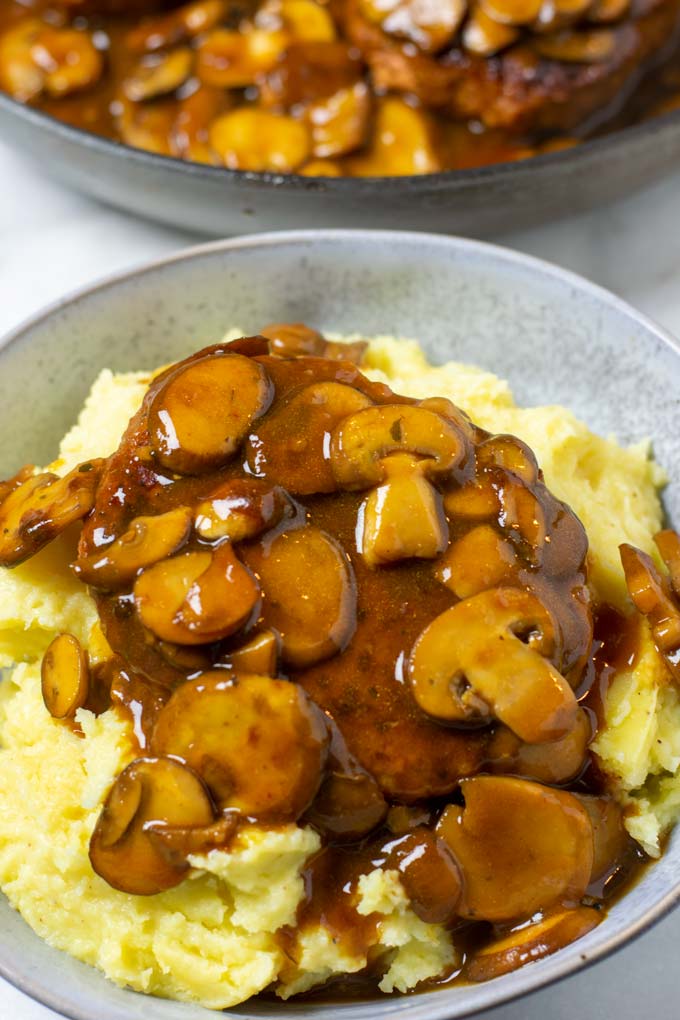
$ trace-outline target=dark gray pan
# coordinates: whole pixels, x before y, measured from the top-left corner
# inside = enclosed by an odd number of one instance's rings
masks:
[[[524,161],[418,177],[334,179],[233,171],[172,159],[121,145],[69,126],[0,94],[0,136],[33,156],[45,170],[80,191],[137,215],[215,237],[274,229],[340,227],[410,229],[483,236],[575,214],[630,193],[676,169],[680,158],[680,110],[564,151]]]

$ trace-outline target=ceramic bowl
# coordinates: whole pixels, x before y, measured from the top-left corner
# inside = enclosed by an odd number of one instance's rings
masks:
[[[56,452],[58,439],[71,424],[95,375],[105,366],[118,370],[159,365],[214,341],[234,324],[251,334],[267,321],[303,320],[322,329],[370,334],[388,333],[419,338],[434,362],[453,358],[475,363],[508,379],[522,404],[563,403],[600,433],[614,433],[623,444],[654,436],[655,455],[674,479],[665,492],[669,516],[680,523],[680,434],[677,428],[677,393],[680,389],[680,355],[672,338],[618,299],[579,278],[531,258],[479,243],[420,234],[331,231],[266,235],[208,245],[99,284],[47,310],[0,343],[0,478],[26,461],[47,462]],[[555,955],[485,984],[444,989],[420,995],[338,1005],[249,1003],[230,1011],[232,1017],[321,1020],[434,1020],[466,1016],[538,988],[608,954],[660,918],[680,898],[680,827],[671,838],[666,852],[589,935]],[[149,998],[113,986],[97,972],[45,945],[0,897],[0,973],[34,997],[74,1020],[209,1020],[215,1015],[198,1007]],[[551,1018],[573,1016],[574,996],[563,1013],[551,1008]]]
[[[140,216],[213,237],[294,228],[351,227],[423,230],[483,237],[569,216],[606,204],[675,171],[680,157],[680,110],[569,149],[523,161],[422,176],[379,178],[309,178],[298,175],[234,171],[175,159],[132,148],[73,127],[0,94],[0,136],[26,152],[50,173],[77,190]]]

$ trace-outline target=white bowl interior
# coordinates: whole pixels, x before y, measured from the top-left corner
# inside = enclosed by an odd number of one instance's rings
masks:
[[[680,522],[680,437],[676,426],[680,371],[680,354],[668,336],[616,298],[570,274],[519,255],[473,242],[402,233],[326,232],[271,235],[210,245],[131,275],[107,282],[32,321],[0,347],[0,478],[26,461],[45,463],[54,455],[60,437],[72,422],[93,379],[101,368],[126,369],[155,366],[216,340],[233,324],[250,334],[269,321],[304,321],[322,329],[371,335],[386,333],[418,338],[434,361],[456,359],[476,363],[510,380],[519,403],[561,403],[571,408],[599,433],[614,433],[624,444],[653,436],[655,455],[674,478],[665,493],[668,515]],[[673,905],[680,892],[680,832],[675,833],[662,860],[654,865],[590,935],[555,956],[490,983],[395,999],[337,1005],[249,1003],[230,1012],[238,1018],[342,1016],[343,1020],[395,1017],[418,1020],[465,1016],[564,976],[613,949]],[[34,935],[3,899],[0,903],[0,972],[31,994],[76,1020],[206,1020],[213,1015],[202,1008],[143,997],[111,985],[93,970],[53,950]]]

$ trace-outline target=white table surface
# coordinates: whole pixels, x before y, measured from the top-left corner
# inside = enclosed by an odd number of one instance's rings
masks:
[[[187,234],[137,220],[70,193],[46,178],[34,165],[0,143],[0,335],[46,304],[99,277],[144,262],[200,240]],[[575,270],[616,292],[680,336],[680,173],[633,198],[565,222],[495,239]],[[514,1004],[484,1014],[483,1020],[618,1020],[676,1020],[680,1014],[680,971],[677,960],[680,943],[680,910],[615,957],[559,985]],[[57,1015],[23,996],[0,979],[0,1020],[55,1020]]]

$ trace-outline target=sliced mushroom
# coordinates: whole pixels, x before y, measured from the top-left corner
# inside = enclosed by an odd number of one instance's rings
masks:
[[[593,619],[590,589],[581,582],[578,577],[571,579],[566,586],[557,583],[544,570],[531,574],[531,590],[550,614],[555,626],[554,636],[555,642],[554,652],[551,661],[574,689],[579,688],[591,650],[593,635]]]
[[[474,6],[463,28],[462,39],[464,47],[468,52],[481,57],[491,57],[512,45],[520,37],[520,30],[513,26],[501,23],[491,18],[481,6]]]
[[[7,480],[0,483],[0,507],[10,494],[35,475],[35,469],[33,465],[24,465],[14,476]]]
[[[655,534],[654,540],[669,573],[669,578],[673,592],[676,598],[680,598],[680,537],[675,531],[668,529]]]
[[[311,130],[313,155],[320,159],[328,159],[344,155],[358,149],[364,144],[369,129],[372,104],[370,89],[365,82],[359,81],[349,87],[340,90],[327,97],[314,101],[308,106],[306,114]]]
[[[517,555],[511,543],[488,524],[480,524],[472,529],[450,547],[438,562],[435,571],[436,577],[460,599],[465,599],[488,589],[513,583],[518,566]]]
[[[502,922],[522,919],[558,904],[578,903],[590,882],[593,858],[593,836],[588,814],[574,795],[521,779],[506,777],[477,776],[460,782],[466,807],[451,805],[444,810],[435,832],[450,848],[462,872],[463,892],[459,914],[469,919]]]
[[[413,910],[419,918],[427,923],[438,924],[450,924],[457,916],[461,895],[461,876],[455,860],[446,842],[440,839],[426,827],[419,826],[403,835],[391,839],[380,848],[385,856],[382,868],[397,870]]]
[[[161,824],[186,828],[209,826],[214,822],[215,813],[210,797],[202,781],[193,771],[178,761],[167,758],[140,758],[131,763],[116,780],[105,802],[90,841],[90,859],[93,869],[113,888],[136,895],[152,895],[173,887],[182,882],[189,865],[182,861],[171,862],[150,836],[148,826]]]
[[[312,802],[320,783],[327,753],[328,737],[322,714],[299,686],[286,681],[252,675],[234,676],[216,670],[188,682],[177,689],[158,718],[152,740],[153,752],[181,757],[202,776],[221,806],[238,809],[243,815],[270,822],[295,821]]]
[[[164,822],[148,822],[145,828],[150,841],[173,867],[181,868],[185,867],[189,856],[207,854],[216,849],[223,850],[227,847],[238,829],[239,813],[234,811],[226,811],[216,821],[206,826],[195,826],[185,827],[170,825]]]
[[[573,728],[560,740],[539,744],[529,744],[522,741],[507,727],[501,726],[496,729],[488,746],[485,770],[497,774],[510,774],[548,784],[562,784],[577,777],[586,764],[588,746],[593,735],[593,728],[587,712],[579,708]]]
[[[293,172],[308,159],[311,151],[311,137],[307,126],[301,121],[291,117],[252,107],[242,107],[215,120],[210,128],[210,144],[222,163],[229,169],[262,172],[267,171],[285,173]]]
[[[352,386],[334,381],[323,381],[307,386],[296,393],[290,401],[279,406],[260,424],[254,428],[247,442],[246,451],[247,461],[252,474],[265,476],[270,483],[277,483],[293,494],[300,495],[335,491],[337,486],[328,453],[332,431],[358,410],[372,406],[370,398]]]
[[[42,93],[44,86],[44,73],[34,60],[32,54],[32,47],[45,26],[38,18],[26,18],[11,27],[0,36],[0,88],[19,102],[26,103],[36,98]]]
[[[222,466],[233,457],[254,421],[268,409],[273,395],[272,385],[261,365],[250,358],[230,352],[219,352],[190,362],[171,373],[152,401],[149,411],[149,435],[155,458],[165,468],[181,474],[200,474]]]
[[[360,490],[384,483],[389,474],[388,458],[397,455],[407,456],[419,474],[432,479],[449,476],[467,455],[468,449],[465,438],[452,422],[426,408],[405,404],[387,404],[365,408],[353,414],[336,427],[331,440],[330,456],[333,473],[339,485],[347,490]]]
[[[273,67],[279,57],[285,50],[289,41],[286,33],[280,30],[270,31],[259,29],[250,29],[243,32],[217,28],[200,43],[197,53],[196,73],[200,81],[206,85],[222,89],[245,88],[255,85],[259,77]]]
[[[655,644],[673,673],[678,676],[680,641],[680,607],[672,597],[669,583],[660,574],[649,555],[628,544],[622,544],[619,548],[629,594],[637,610],[649,619]]]
[[[331,739],[325,777],[310,808],[306,813],[305,820],[313,825],[325,835],[338,840],[354,840],[363,838],[383,821],[387,813],[387,804],[375,779],[365,770],[348,750],[340,730],[334,722],[330,721]]]
[[[497,467],[511,473],[528,485],[534,485],[539,480],[539,470],[535,456],[527,444],[512,435],[497,434],[479,443],[476,450],[476,458],[478,467],[482,470]]]
[[[196,646],[183,646],[162,641],[158,641],[156,648],[165,661],[179,671],[187,673],[194,673],[210,669],[214,665],[215,659],[211,648]]]
[[[140,776],[147,770],[139,769],[137,759],[133,764],[135,768],[129,766],[118,778],[111,790],[98,821],[97,841],[100,847],[107,850],[116,845],[128,833],[140,807],[145,793]],[[170,779],[174,770],[170,769]]]
[[[449,539],[448,528],[440,494],[428,480],[409,471],[410,461],[404,474],[391,477],[388,482],[373,490],[363,505],[363,515],[357,533],[357,545],[367,564],[372,567],[411,558],[435,559],[446,549]]]
[[[461,25],[467,11],[467,0],[378,0],[361,0],[359,7],[361,14],[372,23],[380,25],[383,31],[398,38],[406,39],[413,43],[422,51],[428,53],[436,53],[451,43]]]
[[[541,564],[548,536],[548,529],[544,511],[540,501],[535,492],[529,488],[524,483],[508,477],[499,488],[500,511],[499,522],[504,532],[516,545],[531,565]]]
[[[466,599],[438,616],[421,634],[412,651],[409,666],[409,677],[417,704],[428,714],[447,723],[479,723],[495,718],[505,723],[523,740],[529,743],[545,743],[563,738],[575,725],[578,705],[571,687],[548,660],[555,648],[555,633],[552,618],[539,600],[530,592],[515,588],[496,588]],[[530,635],[526,644],[521,635]]]
[[[313,357],[324,357],[326,350],[326,341],[321,333],[307,326],[303,323],[273,323],[261,330],[260,335],[268,340],[271,354],[283,358],[294,358],[306,356]]]
[[[123,81],[122,88],[128,99],[134,102],[146,101],[174,92],[184,84],[191,74],[194,58],[193,51],[188,47],[180,47],[165,53],[146,55]]]
[[[45,26],[32,44],[30,52],[33,61],[43,74],[43,88],[51,96],[58,97],[70,95],[92,86],[100,79],[103,69],[103,61],[89,34],[83,31],[64,28],[50,28]]]
[[[94,460],[79,465],[62,478],[50,473],[33,475],[9,493],[0,505],[0,566],[10,567],[22,562],[36,553],[72,524],[89,514],[94,505],[95,495],[104,461]]]
[[[132,52],[151,52],[172,47],[196,37],[213,28],[222,20],[227,10],[227,0],[196,0],[164,15],[144,20],[129,31],[125,38],[126,48]]]
[[[444,504],[448,517],[453,520],[461,517],[471,520],[481,520],[492,517],[496,518],[500,510],[499,494],[491,479],[488,475],[484,475],[460,487],[447,491],[444,495]]]
[[[588,551],[588,539],[584,526],[569,507],[555,498],[543,487],[540,494],[541,512],[545,525],[545,533],[542,543],[542,553],[537,559],[546,574],[554,578],[565,578],[580,573],[585,577]]]
[[[432,397],[419,400],[417,406],[432,411],[453,422],[470,442],[475,442],[478,431],[466,413],[448,398],[442,397]]]
[[[177,115],[175,102],[159,100],[148,104],[132,103],[121,92],[117,98],[115,121],[122,140],[128,145],[167,156],[173,155],[173,133]]]
[[[180,549],[188,539],[192,526],[192,511],[185,507],[181,507],[156,516],[134,518],[125,532],[110,544],[87,556],[80,557],[73,563],[72,568],[77,577],[85,583],[95,587],[109,590],[125,586],[143,569],[169,557]]]
[[[593,882],[604,879],[615,872],[631,849],[631,840],[624,826],[622,808],[609,796],[598,796],[583,794],[575,794],[589,816],[593,830],[594,852],[591,880]]]
[[[73,718],[77,710],[85,706],[89,694],[90,681],[88,655],[74,636],[66,632],[57,636],[50,644],[43,657],[41,669],[41,687],[44,704],[52,717],[58,719]]]
[[[385,176],[416,175],[435,173],[443,169],[435,144],[433,122],[425,111],[410,105],[399,97],[390,95],[377,99],[370,144],[365,154],[354,156],[347,164],[348,172],[354,176]]]
[[[652,617],[652,622],[662,621],[678,614],[678,609],[673,602],[667,582],[661,575],[649,555],[628,544],[622,544],[619,548],[629,594],[634,604],[640,613]]]
[[[465,968],[465,975],[469,980],[477,982],[490,980],[518,969],[526,964],[548,956],[581,938],[599,924],[602,919],[601,912],[589,907],[578,907],[570,909],[559,910],[528,925],[524,922],[515,930],[494,940],[476,951]]]
[[[301,669],[341,652],[352,637],[356,624],[356,592],[353,572],[345,554],[335,540],[317,528],[305,527],[282,533],[266,546],[255,546],[243,550],[244,559],[259,579],[264,597],[262,612],[265,624],[275,629],[281,636],[283,661]]]
[[[467,454],[467,437],[450,421],[431,409],[410,405],[389,404],[367,408],[349,417],[334,430],[330,446],[331,466],[338,485],[348,489],[363,489],[378,484],[363,506],[358,535],[360,550],[369,566],[415,557],[436,558],[448,545],[448,529],[440,495],[428,479],[450,475]]]
[[[534,41],[534,47],[541,56],[549,60],[573,63],[595,64],[606,62],[613,55],[616,44],[616,36],[611,30],[602,28],[585,31],[567,31],[553,35],[537,36]]]
[[[410,40],[426,53],[438,53],[452,43],[462,23],[468,8],[467,0],[423,0],[404,0],[388,13],[382,24],[383,30],[389,34]]]
[[[203,538],[210,541],[227,539],[232,543],[251,539],[279,523],[287,511],[292,509],[286,492],[278,486],[253,478],[236,478],[224,483],[207,499],[200,503],[196,510],[195,527],[198,534]]]
[[[230,543],[226,543],[209,552],[188,552],[160,562],[144,570],[135,582],[134,595],[137,610],[144,626],[163,641],[184,645],[208,644],[228,636],[244,625],[251,617],[259,604],[259,590],[256,580],[237,558]]]
[[[337,35],[333,18],[328,8],[312,0],[281,0],[278,9],[284,26],[295,40],[317,43],[330,42],[335,40]]]
[[[488,16],[500,25],[523,26],[531,24],[537,17],[542,6],[543,0],[478,0],[481,7]]]
[[[326,341],[323,356],[327,359],[342,362],[348,362],[354,365],[360,366],[368,349],[369,345],[368,341],[358,340],[349,342],[345,341],[330,341]]]
[[[255,636],[246,644],[222,657],[220,663],[239,673],[244,673],[276,677],[279,654],[279,638],[273,630],[265,630]]]
[[[326,340],[322,334],[301,323],[277,323],[266,326],[260,334],[269,340],[270,353],[274,356],[285,358],[293,358],[306,356],[317,357],[340,361],[346,361],[360,365],[369,344],[365,341],[342,342]]]
[[[337,840],[348,841],[361,839],[376,828],[385,817],[387,805],[374,779],[364,770],[357,766],[356,771],[334,772],[325,780],[305,819],[322,832]]]

